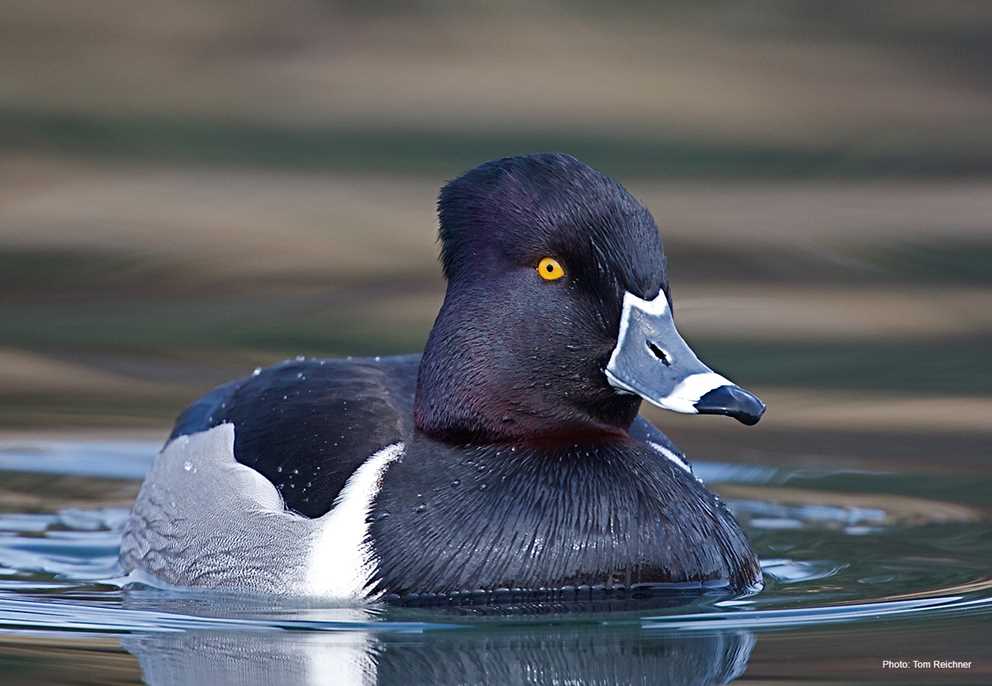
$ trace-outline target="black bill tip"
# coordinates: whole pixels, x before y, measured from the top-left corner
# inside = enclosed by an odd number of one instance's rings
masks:
[[[693,404],[700,414],[718,414],[730,416],[749,426],[757,423],[765,412],[766,406],[757,396],[737,386],[731,385],[723,385],[708,392]]]

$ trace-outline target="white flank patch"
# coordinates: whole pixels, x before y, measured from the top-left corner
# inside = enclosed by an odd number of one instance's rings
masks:
[[[373,454],[353,473],[336,499],[330,512],[319,519],[319,532],[315,539],[308,566],[306,583],[309,595],[343,598],[364,598],[366,590],[374,575],[378,564],[368,536],[369,530],[367,518],[380,489],[385,471],[389,464],[403,455],[405,448],[404,443],[395,443]]]
[[[691,468],[679,455],[662,445],[652,441],[648,441],[648,444],[655,450],[667,459],[688,473],[692,474]]]
[[[707,372],[687,376],[675,387],[669,395],[658,399],[654,402],[664,408],[683,413],[692,414],[698,414],[695,404],[706,393],[722,386],[733,385],[730,381],[721,375],[714,372]]]

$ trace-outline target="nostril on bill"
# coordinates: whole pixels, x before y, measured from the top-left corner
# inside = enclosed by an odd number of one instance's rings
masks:
[[[671,360],[669,354],[650,340],[647,340],[646,344],[650,352],[666,366],[671,366]]]

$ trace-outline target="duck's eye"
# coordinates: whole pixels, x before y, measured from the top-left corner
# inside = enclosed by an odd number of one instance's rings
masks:
[[[561,278],[565,275],[565,271],[558,261],[550,257],[545,257],[538,263],[537,270],[542,279],[549,281],[557,280]]]

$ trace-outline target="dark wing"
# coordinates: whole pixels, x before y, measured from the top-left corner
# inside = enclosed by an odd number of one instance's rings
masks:
[[[691,470],[691,465],[688,459],[680,449],[660,430],[639,414],[628,430],[631,437],[649,446],[656,452],[661,452],[658,446],[672,453]]]
[[[406,439],[413,431],[412,411],[419,355],[376,359],[293,360],[276,365],[211,391],[181,414],[169,439],[195,433],[229,422],[235,425],[235,459],[263,474],[281,492],[287,508],[308,517],[318,517],[330,511],[334,500],[354,471],[371,455],[389,445]]]

